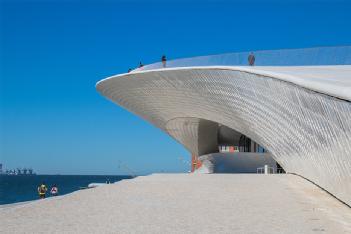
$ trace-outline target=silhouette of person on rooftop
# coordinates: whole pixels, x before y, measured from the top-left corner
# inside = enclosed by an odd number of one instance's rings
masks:
[[[254,66],[255,62],[255,54],[254,56],[253,52],[250,52],[249,56],[248,57],[248,62],[249,66]]]
[[[167,60],[165,55],[164,54],[161,58],[162,64],[165,69],[166,65]]]

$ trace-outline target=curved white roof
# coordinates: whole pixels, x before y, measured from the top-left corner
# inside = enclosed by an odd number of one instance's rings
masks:
[[[292,83],[311,90],[345,100],[351,101],[351,65],[332,65],[330,66],[210,66],[188,67],[165,68],[141,71],[133,71],[133,72],[110,77],[100,81],[97,85],[107,79],[122,76],[128,77],[132,74],[141,73],[147,73],[155,71],[172,70],[208,69],[231,70],[245,72],[273,78]]]
[[[351,151],[351,93],[349,77],[351,66],[346,65],[336,66],[271,67],[227,66],[213,66],[166,68],[144,71],[137,71],[108,78],[99,82],[96,87],[102,95],[148,121],[174,138],[194,154],[201,154],[203,146],[209,142],[200,142],[197,120],[206,120],[226,126],[249,137],[269,151],[272,155],[286,171],[302,175],[324,188],[345,202],[351,205],[351,186],[348,182],[351,177],[350,167],[351,161],[349,156]],[[190,118],[195,121],[182,121]]]
[[[207,152],[208,141],[202,140],[215,134],[201,133],[201,120],[220,124],[243,134],[266,148],[286,171],[299,174],[319,185],[351,206],[350,166],[351,138],[351,47],[341,47],[339,48],[321,48],[266,52],[255,52],[258,66],[247,66],[247,54],[232,54],[168,61],[165,68],[159,63],[146,66],[127,73],[107,78],[97,83],[97,90],[105,97],[143,118],[164,131],[186,147],[190,152],[200,155]]]
[[[275,78],[293,83],[308,89],[322,93],[339,98],[351,101],[351,65],[338,65],[334,66],[292,66],[284,67],[280,66],[274,67],[263,66],[257,67],[232,67],[232,69],[237,69],[239,70]]]

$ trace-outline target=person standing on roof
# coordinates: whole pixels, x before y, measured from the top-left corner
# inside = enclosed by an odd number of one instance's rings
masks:
[[[250,52],[249,56],[248,57],[248,62],[249,66],[254,66],[255,62],[255,57],[253,53],[254,52]]]
[[[161,58],[162,64],[165,69],[166,66],[166,62],[167,60],[165,55],[164,54]]]

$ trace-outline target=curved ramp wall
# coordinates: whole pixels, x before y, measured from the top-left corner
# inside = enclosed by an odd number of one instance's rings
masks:
[[[186,117],[184,118],[177,118],[167,121],[165,128],[166,132],[183,145],[191,152],[196,155],[201,155],[218,152],[218,143],[217,139],[218,131],[218,124],[213,122],[197,118],[192,118]]]
[[[103,80],[97,84],[97,88],[100,93],[117,104],[140,116],[172,136],[191,150],[193,145],[197,145],[188,136],[190,131],[179,128],[176,134],[168,129],[170,121],[179,118],[195,118],[208,120],[219,123],[244,134],[270,151],[274,159],[288,172],[292,172],[308,178],[351,206],[351,106],[350,102],[312,91],[289,82],[253,73],[238,70],[206,68],[188,68],[184,69],[159,70],[137,73],[132,73]]]

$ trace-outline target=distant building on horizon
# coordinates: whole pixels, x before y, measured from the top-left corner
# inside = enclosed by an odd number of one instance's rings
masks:
[[[0,175],[25,175],[23,176],[32,175],[36,175],[36,174],[32,168],[24,168],[10,169],[3,169],[3,165],[4,164],[0,163]]]

